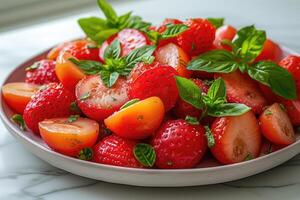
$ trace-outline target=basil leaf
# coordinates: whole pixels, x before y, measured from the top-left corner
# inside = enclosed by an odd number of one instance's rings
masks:
[[[79,107],[78,106],[76,101],[75,101],[71,102],[71,103],[69,107],[70,110],[77,113],[81,113],[81,111]]]
[[[120,43],[118,39],[116,39],[105,49],[104,56],[104,60],[111,59],[116,59],[120,57],[121,52],[121,48]]]
[[[153,167],[155,163],[156,159],[156,154],[154,149],[151,145],[143,143],[138,143],[134,148],[133,152],[135,157],[143,166],[148,167]]]
[[[291,74],[285,69],[279,66],[275,63],[268,61],[262,61],[256,63],[250,67],[249,67],[247,71],[249,75],[252,79],[256,80],[265,85],[269,86],[270,88],[274,93],[287,99],[295,99],[297,98],[295,82]]]
[[[136,49],[135,49],[128,54],[125,59],[127,68],[132,69],[135,65],[136,63],[140,62],[145,59],[147,60],[148,58],[152,56],[152,55],[155,50],[155,46],[149,46],[145,45],[147,46],[140,47]]]
[[[180,97],[186,102],[198,109],[202,109],[205,106],[203,101],[203,97],[201,93],[201,89],[192,81],[183,77],[175,76],[176,82]]]
[[[145,32],[147,32],[149,28],[151,25],[151,23],[143,21],[141,17],[137,16],[131,16],[128,23],[127,22],[126,28],[130,28],[139,30]]]
[[[209,149],[210,148],[212,148],[215,144],[215,140],[213,135],[209,127],[208,126],[204,126],[205,130],[206,130],[205,135],[207,139]]]
[[[77,156],[77,158],[81,159],[82,160],[88,160],[86,161],[92,160],[93,156],[93,150],[91,148],[87,147],[85,148],[84,148],[81,150],[79,152]]]
[[[105,0],[97,0],[99,6],[101,10],[102,10],[108,21],[110,23],[113,25],[117,24],[118,22],[118,17],[115,11],[109,3]]]
[[[225,103],[226,95],[226,88],[225,83],[222,78],[217,78],[219,79],[216,79],[210,87],[208,91],[207,96],[213,101],[211,102],[215,102],[218,99],[220,99],[224,101]]]
[[[118,72],[114,72],[110,73],[112,72],[106,70],[102,70],[100,74],[101,76],[101,78],[103,82],[106,86],[110,88],[111,87],[115,84],[119,77],[119,73]]]
[[[216,106],[212,107],[208,107],[208,115],[215,117],[232,116],[238,116],[243,114],[250,110],[251,108],[243,104],[231,103],[227,103],[223,104],[220,104]]]
[[[100,62],[88,60],[78,60],[74,58],[69,58],[69,60],[80,68],[84,73],[89,75],[93,74],[97,74],[98,73],[103,69],[103,65]]]
[[[264,43],[266,40],[266,32],[262,30],[258,30],[252,25],[253,26],[248,26],[241,29],[237,32],[237,37],[233,40],[234,50],[238,57],[240,57],[243,61],[248,63],[254,61],[256,57],[260,54],[263,48]]]
[[[150,40],[155,44],[157,44],[159,40],[160,36],[160,33],[154,30],[147,30],[149,31],[145,32]]]
[[[193,60],[187,65],[187,69],[197,71],[203,71],[211,73],[229,73],[234,71],[239,68],[239,63],[234,60],[235,59],[233,54],[232,53],[225,50],[214,50],[205,53],[199,56]]]
[[[69,115],[68,122],[71,123],[77,121],[80,116],[78,115],[71,115],[70,117]]]
[[[26,131],[26,127],[25,122],[22,116],[23,115],[17,114],[16,114],[12,116],[11,119],[13,122],[19,125],[20,129],[24,131],[25,129]]]
[[[106,20],[96,17],[91,17],[87,18],[82,18],[78,20],[78,23],[83,31],[84,31],[87,36],[93,40],[97,39],[95,38],[96,34],[103,30],[109,29],[108,28],[106,22]]]
[[[200,123],[198,119],[194,117],[188,115],[187,117],[186,115],[185,121],[192,125],[199,125]]]
[[[165,39],[175,37],[183,32],[188,29],[188,26],[183,24],[168,24],[165,31],[161,34],[161,38]]]
[[[140,100],[136,98],[137,99],[132,99],[125,103],[120,109],[121,110],[130,106],[140,101]]]
[[[131,11],[129,12],[124,14],[118,17],[119,28],[122,29],[123,26],[125,28],[127,25],[130,19],[132,13]]]
[[[224,18],[207,18],[208,21],[215,26],[216,29],[224,25]]]
[[[112,29],[106,29],[101,31],[95,35],[93,40],[96,42],[98,43],[96,44],[101,44],[110,37],[118,32],[119,32],[119,30],[115,28],[110,28]]]

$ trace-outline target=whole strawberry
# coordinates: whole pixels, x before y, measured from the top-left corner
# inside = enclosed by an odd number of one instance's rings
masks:
[[[292,75],[296,83],[297,90],[299,93],[300,89],[300,56],[292,55],[290,55],[286,57],[279,62],[279,65],[289,71]]]
[[[51,83],[46,86],[46,88],[41,90],[37,92],[29,102],[24,110],[23,117],[27,127],[35,133],[39,133],[38,124],[41,120],[53,118],[60,117],[67,117],[72,114],[74,114],[70,109],[71,103],[75,101],[75,95],[71,92],[63,87],[61,84],[55,83]]]
[[[42,60],[40,61],[35,63],[30,67],[27,68],[26,77],[25,82],[30,83],[44,85],[42,84],[47,84],[53,82],[59,82],[55,72],[55,61],[49,60]]]
[[[137,142],[133,140],[125,139],[115,135],[110,135],[101,140],[100,142],[93,147],[93,151],[94,153],[93,157],[93,161],[98,163],[118,166],[127,167],[141,168],[142,166],[135,158],[133,151],[135,146]]]
[[[177,42],[180,47],[191,56],[196,56],[206,51],[210,50],[214,42],[216,29],[215,28],[209,21],[205,19],[198,18],[196,19],[190,19],[184,23],[189,27],[189,28],[181,34],[177,36]]]
[[[161,127],[156,133],[152,140],[152,145],[155,150],[156,154],[156,161],[155,165],[159,168],[168,168],[172,169],[185,168],[191,168],[196,166],[199,162],[205,153],[207,146],[207,142],[205,136],[205,132],[204,128],[200,125],[192,125],[188,123],[184,120],[171,120],[164,123]]]

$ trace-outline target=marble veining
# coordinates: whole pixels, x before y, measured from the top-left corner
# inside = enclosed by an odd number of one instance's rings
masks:
[[[217,185],[180,188],[150,188],[136,187],[106,183],[76,176],[51,166],[30,153],[13,138],[0,122],[0,199],[7,200],[80,200],[84,199],[93,200],[104,200],[120,199],[124,200],[141,199],[145,200],[162,199],[171,200],[182,199],[189,200],[200,199],[218,200],[216,199],[229,200],[263,200],[267,199],[276,200],[300,200],[300,154],[280,166],[268,171],[251,177],[236,181]],[[115,3],[117,10],[121,13],[132,9],[147,19],[156,22],[167,16],[185,18],[192,16],[225,16],[228,22],[238,26],[254,23],[268,31],[269,36],[287,46],[300,52],[300,16],[299,12],[300,2],[296,0],[281,1],[277,0],[268,0],[264,1],[254,0],[250,1],[226,0],[212,0],[208,2],[187,0],[183,1],[176,0],[172,1],[146,0],[148,1],[130,1],[127,5],[123,2]],[[35,25],[30,27],[0,34],[0,80],[4,79],[13,68],[29,57],[59,42],[69,39],[80,37],[81,33],[75,21],[78,16],[90,16],[99,13],[95,8],[91,8],[90,13],[80,13],[76,16],[69,17],[44,24]]]

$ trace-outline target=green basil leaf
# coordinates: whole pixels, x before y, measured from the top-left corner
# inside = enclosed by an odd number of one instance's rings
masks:
[[[140,99],[135,98],[137,99],[132,99],[125,103],[120,109],[121,110],[130,106],[140,101]]]
[[[129,12],[124,14],[118,17],[119,28],[122,29],[121,27],[124,27],[124,29],[127,25],[130,19],[132,13],[131,11]]]
[[[85,148],[84,148],[81,150],[79,152],[77,156],[77,158],[81,159],[82,160],[88,160],[86,161],[92,160],[93,156],[93,150],[91,148],[87,147]]]
[[[117,24],[118,22],[118,17],[115,11],[109,3],[105,0],[97,0],[99,6],[101,10],[102,10],[108,21],[110,23],[113,25]]]
[[[187,117],[186,115],[185,121],[192,125],[199,125],[200,124],[199,120],[195,117],[193,117],[188,115]]]
[[[96,34],[100,32],[101,31],[108,29],[106,22],[106,20],[96,17],[91,17],[87,18],[82,18],[78,20],[78,23],[83,31],[84,31],[87,36],[93,40],[97,39],[95,38]]]
[[[175,76],[177,86],[181,99],[198,109],[202,109],[205,106],[203,101],[203,97],[201,93],[201,89],[192,81],[183,77]]]
[[[150,40],[155,44],[157,44],[160,38],[160,33],[154,30],[147,30],[149,31],[145,32]]]
[[[126,23],[126,28],[130,28],[139,30],[145,32],[147,32],[149,28],[151,25],[151,23],[143,21],[141,17],[137,16],[131,16],[127,24]]]
[[[188,29],[188,26],[183,24],[168,24],[165,31],[161,34],[161,38],[165,39],[175,37],[183,32]]]
[[[205,53],[192,60],[192,61],[188,63],[187,68],[187,69],[197,71],[203,71],[211,73],[229,73],[234,71],[239,68],[239,63],[234,60],[235,59],[233,54],[232,53],[225,50],[214,50]]]
[[[251,108],[243,104],[231,103],[226,103],[224,104],[220,104],[216,106],[210,107],[208,107],[208,115],[211,116],[215,117],[232,116],[238,116],[243,114],[250,110]]]
[[[119,30],[115,28],[110,28],[112,29],[106,29],[99,32],[95,35],[93,40],[96,42],[98,43],[96,44],[101,44],[110,37],[118,32],[119,32]]]
[[[20,129],[24,131],[25,129],[26,131],[26,127],[25,122],[22,116],[23,115],[17,114],[16,114],[12,116],[11,119],[13,122],[19,125]]]
[[[140,47],[136,49],[135,49],[128,54],[125,59],[127,68],[132,69],[135,65],[135,64],[144,60],[152,56],[152,55],[155,50],[155,46],[149,46],[145,45],[147,46]]]
[[[78,113],[81,113],[81,111],[79,107],[78,106],[76,101],[72,101],[74,102],[71,102],[70,107],[69,107],[71,111]]]
[[[244,62],[248,63],[254,61],[256,57],[260,54],[263,48],[264,43],[266,40],[266,32],[262,30],[258,30],[252,25],[253,26],[248,26],[241,29],[237,32],[237,36],[234,40],[233,42],[234,46],[234,50],[238,57],[240,57]]]
[[[97,74],[103,69],[103,65],[100,62],[88,60],[78,60],[74,58],[69,58],[69,60],[80,68],[84,73],[89,75],[93,74]]]
[[[215,26],[216,29],[224,25],[224,18],[207,18],[208,21]]]
[[[115,84],[119,77],[119,73],[117,72],[112,72],[110,75],[108,85],[106,86],[111,87]]]
[[[226,97],[226,88],[225,83],[222,78],[217,78],[210,87],[208,91],[207,96],[214,102],[219,99],[223,100],[225,103]]]
[[[209,127],[208,126],[204,126],[204,127],[206,131],[205,135],[207,139],[209,149],[210,148],[212,148],[215,144],[215,140],[213,135]]]
[[[77,121],[80,116],[81,115],[71,115],[70,117],[69,115],[68,122],[71,123]]]
[[[261,83],[270,87],[270,88],[274,93],[287,99],[295,99],[297,98],[295,82],[291,74],[285,69],[279,66],[275,63],[268,61],[262,61],[256,63],[250,67],[249,67],[247,71],[249,75],[252,79],[256,80]]]
[[[121,51],[121,47],[120,43],[118,39],[116,39],[105,49],[104,56],[104,60],[111,59],[116,59],[120,57]]]
[[[154,149],[151,145],[144,143],[138,143],[134,148],[133,152],[135,157],[143,166],[148,167],[153,167],[155,163],[156,159],[156,154]]]

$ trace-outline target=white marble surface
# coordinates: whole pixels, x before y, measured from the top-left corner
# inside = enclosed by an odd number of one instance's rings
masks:
[[[118,185],[101,182],[79,177],[53,167],[32,155],[17,142],[0,123],[0,199],[11,200],[17,199],[28,200],[38,199],[53,200],[62,200],[103,199],[107,200],[118,199],[128,200],[133,199],[170,199],[174,200],[179,199],[206,199],[215,200],[219,199],[242,200],[264,200],[268,199],[275,200],[300,200],[300,155],[280,166],[270,171],[238,181],[222,184],[208,186],[181,188],[146,188]],[[183,1],[175,0],[171,1],[149,0],[147,1],[132,1],[128,4],[122,3],[116,4],[117,10],[121,12],[132,10],[149,20],[156,22],[167,16],[184,18],[200,16],[225,16],[227,21],[237,26],[254,23],[268,31],[269,36],[283,44],[300,52],[300,0],[270,0],[266,1],[254,0],[250,1],[228,0],[211,0],[205,4],[201,1]],[[0,34],[0,76],[1,80],[18,64],[27,58],[61,41],[78,37],[81,33],[75,21],[78,16],[96,14],[95,8],[91,8],[90,13],[81,13],[75,16],[54,21]]]

